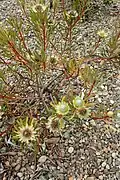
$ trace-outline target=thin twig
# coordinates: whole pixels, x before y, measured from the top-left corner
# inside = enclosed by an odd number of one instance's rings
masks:
[[[18,153],[16,152],[7,152],[3,153],[0,153],[0,156],[14,156]]]

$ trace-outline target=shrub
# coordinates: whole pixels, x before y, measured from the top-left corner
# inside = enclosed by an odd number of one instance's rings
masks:
[[[0,60],[1,64],[0,79],[0,98],[2,99],[1,104],[1,116],[9,116],[13,121],[11,122],[12,126],[8,127],[9,130],[13,129],[13,134],[16,133],[15,137],[23,143],[27,143],[34,141],[38,142],[37,139],[39,133],[37,134],[43,124],[49,128],[51,132],[57,132],[63,129],[68,121],[73,121],[87,119],[93,119],[94,120],[99,119],[108,122],[114,117],[116,117],[116,112],[111,113],[106,111],[101,112],[99,107],[97,111],[93,111],[93,107],[95,107],[95,102],[91,102],[94,95],[92,92],[95,87],[96,90],[101,81],[102,74],[91,66],[89,64],[90,61],[101,60],[103,61],[108,60],[112,62],[119,62],[119,48],[120,33],[116,30],[115,35],[110,38],[104,50],[105,54],[97,55],[96,51],[99,47],[101,43],[106,43],[107,33],[103,30],[98,31],[97,36],[98,39],[89,54],[84,57],[76,57],[72,48],[73,35],[78,24],[81,24],[81,18],[83,18],[90,5],[90,0],[80,1],[74,1],[73,6],[69,12],[65,6],[64,1],[62,1],[62,8],[59,10],[59,2],[54,1],[53,10],[50,10],[50,6],[42,1],[37,4],[33,2],[29,5],[23,0],[19,0],[19,4],[21,7],[23,17],[11,17],[6,20],[6,24],[1,24],[0,33],[0,45],[1,53]],[[81,82],[84,89],[84,93],[74,93],[74,91],[71,87],[71,82],[77,77]],[[4,131],[1,134],[2,137],[8,131]],[[53,108],[49,105],[52,104]]]

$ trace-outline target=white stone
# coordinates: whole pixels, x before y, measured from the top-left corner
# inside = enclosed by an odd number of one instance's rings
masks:
[[[73,147],[69,147],[68,152],[71,153],[75,150],[74,149]]]
[[[98,156],[102,155],[101,154],[101,153],[97,151],[96,154]]]
[[[106,88],[102,85],[100,86],[101,88],[102,89]]]
[[[114,104],[114,101],[112,100],[109,101],[111,102],[109,103]]]
[[[116,158],[116,153],[113,152],[112,155],[113,158]]]
[[[101,104],[102,100],[101,97],[100,99],[99,97],[98,100]]]
[[[34,170],[35,168],[35,166],[33,165],[31,165],[31,169]]]

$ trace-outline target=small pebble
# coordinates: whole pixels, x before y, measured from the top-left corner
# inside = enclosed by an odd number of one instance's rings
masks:
[[[73,147],[69,147],[68,151],[69,153],[73,153],[74,149]]]
[[[103,167],[107,166],[106,165],[106,162],[105,161],[100,165]]]
[[[85,180],[95,180],[95,177],[87,177],[87,179]]]
[[[18,175],[17,176],[21,178],[23,175],[24,174],[20,172],[16,174]]]
[[[99,180],[103,180],[104,177],[101,175],[99,176]]]
[[[9,161],[6,161],[5,164],[8,168],[10,165]]]
[[[31,169],[34,170],[35,168],[35,166],[33,165],[31,165]]]
[[[106,168],[106,169],[110,169],[110,167],[107,163]]]
[[[114,104],[114,101],[112,100],[109,101],[111,102],[109,103]]]
[[[21,165],[19,164],[15,167],[15,171],[19,171],[21,167]]]
[[[113,152],[112,155],[113,158],[116,158],[116,153]]]
[[[38,162],[42,164],[45,163],[46,159],[47,161],[47,156],[44,155],[40,157],[38,161]]]
[[[96,152],[96,155],[99,156],[102,154],[100,152]]]

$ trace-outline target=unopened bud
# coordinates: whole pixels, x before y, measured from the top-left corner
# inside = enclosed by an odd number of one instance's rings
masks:
[[[108,111],[107,114],[107,116],[112,117],[113,117],[113,113],[114,115],[113,111]]]

